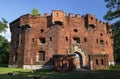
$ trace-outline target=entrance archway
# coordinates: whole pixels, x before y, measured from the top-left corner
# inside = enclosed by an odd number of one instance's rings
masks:
[[[83,59],[82,55],[78,52],[74,52],[75,54],[75,62],[76,68],[77,70],[83,68]]]

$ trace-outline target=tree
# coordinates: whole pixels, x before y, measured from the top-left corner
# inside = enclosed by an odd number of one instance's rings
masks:
[[[9,48],[10,44],[7,40],[7,39],[2,36],[0,36],[0,64],[7,64],[9,59]]]
[[[0,64],[7,64],[8,63],[9,53],[9,43],[6,38],[1,35],[0,36]],[[0,20],[0,33],[5,33],[6,32],[6,28],[8,28],[7,22],[8,23],[3,17],[1,22]]]
[[[108,10],[105,16],[104,17],[105,20],[110,21],[114,21],[112,20],[116,21],[112,24],[111,28],[112,26],[113,32],[114,42],[114,46],[115,58],[116,62],[120,63],[120,0],[105,0],[106,4],[106,6],[108,9]]]
[[[5,33],[6,32],[6,28],[8,28],[7,22],[8,23],[3,17],[1,22],[0,20],[0,33],[4,32]]]
[[[33,16],[38,16],[39,14],[39,13],[38,9],[34,8],[33,8],[32,12],[31,12]]]

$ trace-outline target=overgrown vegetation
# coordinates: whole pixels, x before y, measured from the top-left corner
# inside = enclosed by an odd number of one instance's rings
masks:
[[[38,10],[39,9],[33,8],[33,10],[31,12],[33,16],[38,16],[40,14]]]

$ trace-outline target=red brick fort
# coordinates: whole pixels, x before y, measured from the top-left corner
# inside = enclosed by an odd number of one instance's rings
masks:
[[[46,13],[43,15],[34,16],[30,14],[27,14],[22,16],[10,23],[11,37],[11,50],[9,58],[9,67],[21,67],[25,69],[38,69],[42,68],[45,69],[66,70],[77,70],[83,68],[90,68],[91,70],[95,69],[99,69],[106,68],[110,65],[114,65],[113,48],[113,44],[112,31],[109,23],[106,23],[99,20],[93,15],[89,14],[83,15],[85,16],[80,16],[80,14],[76,14],[75,17],[71,12],[69,15],[65,15],[67,14],[61,10],[53,10],[51,14],[52,15],[50,15]]]

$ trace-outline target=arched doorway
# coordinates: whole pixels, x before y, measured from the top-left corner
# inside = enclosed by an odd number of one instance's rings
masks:
[[[82,68],[83,68],[83,59],[82,55],[78,52],[75,52],[75,61],[76,69],[78,70]]]

